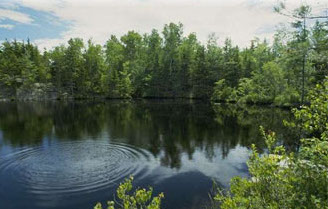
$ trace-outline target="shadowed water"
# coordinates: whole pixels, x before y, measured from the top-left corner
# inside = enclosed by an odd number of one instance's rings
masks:
[[[249,147],[254,142],[262,151],[265,145],[258,131],[259,125],[278,132],[278,136],[284,144],[292,149],[295,145],[294,134],[282,126],[282,120],[292,118],[288,111],[272,108],[249,107],[243,108],[233,105],[213,105],[195,102],[167,100],[157,101],[149,101],[127,102],[113,101],[93,103],[89,102],[47,103],[0,103],[0,207],[8,209],[44,209],[48,208],[69,209],[91,209],[97,201],[113,200],[117,184],[130,175],[135,175],[135,185],[146,187],[150,185],[155,188],[155,193],[162,191],[166,194],[163,207],[168,209],[199,208],[206,203],[214,180],[222,187],[228,187],[230,178],[237,175],[246,177],[248,175],[246,163],[249,155]]]

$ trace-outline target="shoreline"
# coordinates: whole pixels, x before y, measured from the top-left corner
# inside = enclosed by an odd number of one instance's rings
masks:
[[[299,103],[298,103],[287,105],[279,105],[272,103],[255,102],[249,103],[239,103],[235,101],[213,101],[209,99],[200,98],[178,97],[145,97],[125,98],[121,98],[99,97],[77,97],[75,98],[71,97],[67,97],[65,98],[25,98],[21,99],[13,98],[0,98],[0,102],[56,102],[65,101],[63,102],[85,101],[142,101],[140,100],[149,101],[159,101],[163,100],[168,101],[168,100],[177,101],[190,101],[194,102],[197,101],[205,103],[209,103],[213,105],[227,105],[231,104],[235,105],[244,106],[242,105],[249,106],[270,107],[286,109],[295,108],[299,107],[303,104]]]

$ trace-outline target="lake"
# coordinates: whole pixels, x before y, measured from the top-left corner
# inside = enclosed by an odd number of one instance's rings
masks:
[[[263,125],[266,129],[277,131],[280,142],[292,149],[295,145],[294,134],[284,127],[282,121],[293,118],[288,110],[266,107],[227,105],[213,105],[196,101],[192,102],[183,100],[113,101],[102,102],[27,102],[23,103],[7,102],[0,103],[0,207],[6,209],[51,209],[91,209],[99,201],[112,200],[119,183],[131,174],[135,177],[134,183],[136,187],[154,186],[154,193],[164,192],[165,196],[162,206],[167,209],[183,209],[200,208],[208,202],[210,193],[213,189],[213,180],[220,187],[228,188],[230,179],[236,175],[247,177],[248,173],[246,162],[248,158],[251,144],[256,144],[261,152],[265,152],[265,144],[259,132],[259,126]]]

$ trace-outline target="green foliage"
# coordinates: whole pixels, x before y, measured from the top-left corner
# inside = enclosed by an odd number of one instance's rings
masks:
[[[225,79],[221,79],[215,83],[214,91],[211,99],[214,101],[228,101],[231,95],[232,95],[233,89],[230,87],[226,85],[226,83]]]
[[[303,130],[305,136],[311,136],[313,135],[319,137],[323,133],[327,134],[328,120],[328,77],[322,84],[317,84],[315,89],[310,91],[309,98],[311,102],[309,106],[304,105],[299,109],[293,109],[293,112],[297,121],[297,122],[288,123],[289,126],[293,127],[297,127]]]
[[[108,201],[107,204],[107,209],[121,208],[122,209],[160,209],[161,201],[164,197],[164,193],[161,193],[157,196],[152,198],[153,189],[150,187],[148,190],[144,189],[138,189],[131,193],[133,187],[132,185],[133,177],[130,177],[120,184],[117,190],[117,196],[119,199],[121,201],[116,203],[117,207],[115,207],[115,202],[113,201]],[[95,209],[103,209],[102,204],[98,202],[94,208]]]
[[[252,153],[248,162],[249,171],[251,176],[250,178],[244,178],[236,177],[232,179],[231,184],[230,192],[225,193],[220,190],[214,199],[219,202],[222,209],[241,208],[306,208],[328,208],[328,202],[328,124],[327,119],[328,114],[327,110],[328,102],[328,83],[327,81],[322,85],[317,85],[310,95],[311,106],[302,106],[301,109],[294,109],[293,111],[299,126],[306,130],[308,134],[313,133],[317,134],[309,138],[305,138],[301,139],[301,145],[299,151],[295,153],[286,153],[284,146],[276,146],[277,142],[275,133],[271,131],[265,132],[263,128],[261,129],[268,148],[268,154],[260,155],[253,144],[252,149]]]
[[[84,71],[82,50],[84,46],[82,39],[76,38],[74,39],[70,39],[68,42],[68,46],[66,50],[65,49],[64,64],[64,70],[62,73],[63,86],[65,90],[69,92],[73,95],[78,91],[83,91],[83,79]]]
[[[83,85],[86,93],[93,93],[98,94],[103,93],[101,85],[101,78],[105,71],[105,62],[103,54],[102,48],[100,45],[96,45],[91,41],[93,40],[89,40],[88,43],[88,47],[83,56],[84,56],[84,61],[85,71],[83,81]]]
[[[225,102],[252,103],[263,103],[284,106],[292,105],[302,102],[316,83],[323,81],[327,75],[328,31],[326,19],[317,23],[311,28],[303,25],[302,18],[310,15],[311,8],[307,6],[302,6],[291,13],[295,19],[292,23],[292,32],[286,29],[278,31],[275,35],[274,43],[270,46],[266,40],[261,41],[257,38],[252,40],[249,47],[242,49],[233,44],[232,40],[226,39],[223,46],[218,45],[215,34],[210,34],[207,44],[202,44],[198,41],[195,32],[184,36],[182,23],[170,23],[165,25],[162,31],[152,30],[150,34],[140,34],[134,31],[129,31],[121,37],[111,36],[103,47],[89,40],[86,45],[83,40],[78,38],[70,39],[66,45],[58,46],[41,54],[37,47],[30,43],[23,43],[15,41],[2,43],[0,50],[0,97],[18,97],[17,92],[23,89],[32,89],[35,84],[43,83],[47,86],[54,86],[58,97],[83,98],[97,97],[108,98],[132,98],[149,97],[194,98]],[[279,13],[283,13],[286,9],[282,3],[275,9]]]
[[[256,103],[276,103],[286,88],[287,84],[284,78],[283,70],[279,66],[279,65],[274,62],[268,62],[263,65],[263,70],[260,69],[253,72],[251,79],[245,79],[241,80],[238,90],[241,102],[242,101]],[[288,100],[284,99],[283,101],[288,103]]]
[[[205,51],[205,48],[202,46],[198,46],[196,51],[195,68],[191,71],[192,75],[192,87],[193,97],[198,98],[210,98],[212,90],[212,85],[209,85],[210,81],[210,73],[207,67]]]
[[[2,45],[0,49],[0,85],[4,88],[15,90],[21,87],[30,87],[34,83],[41,82],[45,82],[49,78],[47,70],[45,67],[46,63],[42,60],[42,56],[39,52],[38,49],[29,42],[29,40],[27,44],[15,41],[11,42],[5,41]]]

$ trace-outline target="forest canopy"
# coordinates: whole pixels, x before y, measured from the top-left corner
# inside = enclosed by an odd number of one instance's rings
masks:
[[[124,35],[119,37],[112,35],[104,45],[95,44],[91,39],[86,42],[79,38],[71,38],[66,45],[61,45],[49,50],[40,51],[37,46],[30,42],[8,41],[3,42],[0,48],[0,98],[23,99],[29,99],[30,94],[42,95],[51,92],[56,99],[65,98],[93,98],[97,97],[106,98],[196,98],[216,101],[286,105],[301,103],[306,96],[309,90],[322,81],[328,74],[328,32],[327,21],[318,21],[310,27],[302,24],[302,19],[296,19],[291,24],[290,31],[277,31],[272,44],[255,38],[247,48],[241,48],[233,44],[232,40],[226,39],[222,47],[217,42],[217,38],[213,35],[209,36],[207,43],[201,43],[194,32],[184,36],[182,23],[170,23],[165,25],[161,32],[154,29],[148,34],[140,34],[135,31],[129,31]],[[301,17],[310,15],[311,10],[310,6],[303,6],[294,11],[295,16]]]

